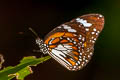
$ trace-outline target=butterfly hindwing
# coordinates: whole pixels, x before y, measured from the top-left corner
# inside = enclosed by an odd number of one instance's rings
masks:
[[[69,22],[67,22],[59,26],[54,29],[45,37],[45,41],[44,43],[48,45],[49,51],[50,53],[48,54],[52,57],[62,65],[68,69],[72,71],[74,71],[82,69],[89,61],[90,60],[93,53],[94,48],[94,44],[100,32],[102,31],[104,23],[104,17],[102,15],[98,14],[87,14],[74,19]]]

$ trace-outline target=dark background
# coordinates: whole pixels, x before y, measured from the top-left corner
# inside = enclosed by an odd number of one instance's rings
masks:
[[[85,68],[81,70],[76,72],[72,72],[67,70],[58,63],[55,60],[51,59],[47,61],[42,64],[40,64],[36,67],[33,67],[34,73],[28,76],[27,76],[25,80],[120,80],[120,0],[79,0],[79,2],[74,0],[70,1],[70,0],[65,2],[65,1],[60,0],[51,2],[45,1],[47,2],[42,2],[39,0],[18,1],[18,0],[14,1],[8,0],[10,1],[0,1],[0,53],[4,55],[5,60],[4,67],[7,66],[14,66],[18,64],[21,59],[25,56],[35,56],[40,57],[42,53],[33,53],[32,50],[38,48],[35,44],[34,37],[28,29],[28,27],[32,27],[39,35],[40,37],[44,38],[44,36],[54,28],[64,22],[71,20],[71,19],[84,14],[93,13],[99,13],[105,16],[105,25],[104,29],[100,35],[100,36],[95,45],[95,49],[94,54],[92,59]]]

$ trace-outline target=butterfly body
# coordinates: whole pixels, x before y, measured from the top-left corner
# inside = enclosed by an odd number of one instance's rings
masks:
[[[90,60],[93,54],[94,48],[94,44],[97,39],[97,38],[99,34],[102,30],[104,25],[104,17],[102,15],[98,14],[87,14],[74,19],[69,22],[67,22],[55,28],[45,37],[44,41],[42,41],[41,45],[39,40],[41,40],[40,38],[36,39],[36,42],[39,46],[43,53],[48,54],[62,65],[69,70],[74,71],[76,71],[82,69]],[[40,46],[43,45],[45,46]],[[44,51],[43,49],[44,47]]]

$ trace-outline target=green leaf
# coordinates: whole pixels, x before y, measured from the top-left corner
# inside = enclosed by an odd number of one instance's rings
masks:
[[[28,75],[32,73],[31,67],[25,67],[25,68],[21,70],[16,73],[16,77],[18,80],[22,80]],[[24,75],[23,76],[23,74],[24,74]]]
[[[0,71],[0,80],[10,80],[15,77],[20,80],[24,80],[24,78],[28,75],[32,73],[32,70],[30,66],[36,66],[36,65],[41,63],[51,58],[52,57],[48,56],[41,58],[37,58],[33,56],[28,56],[30,57],[25,57],[20,61],[20,65],[19,63],[18,65],[13,67],[11,66],[7,67]]]

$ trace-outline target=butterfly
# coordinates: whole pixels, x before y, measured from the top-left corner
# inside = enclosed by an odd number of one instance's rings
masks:
[[[93,54],[94,49],[94,45],[100,33],[103,29],[104,25],[104,16],[100,14],[88,14],[81,16],[71,20],[71,21],[65,23],[55,28],[45,36],[44,40],[38,37],[36,40],[36,45],[37,43],[39,47],[41,52],[44,54],[48,54],[63,66],[69,70],[72,71],[76,71],[81,69],[86,66],[86,65],[90,60]]]

